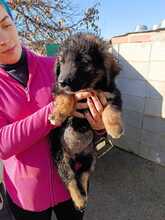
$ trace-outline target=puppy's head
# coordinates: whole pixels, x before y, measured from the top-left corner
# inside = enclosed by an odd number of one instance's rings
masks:
[[[77,33],[79,34],[74,35],[66,40],[63,44],[61,48],[60,57],[60,71],[58,77],[58,86],[64,89],[72,91],[77,91],[83,89],[92,88],[94,89],[97,83],[101,81],[106,79],[108,85],[113,80],[120,70],[114,59],[109,51],[109,47],[107,43],[95,35],[89,34]]]

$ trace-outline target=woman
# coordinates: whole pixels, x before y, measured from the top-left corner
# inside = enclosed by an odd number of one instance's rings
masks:
[[[50,148],[48,140],[48,136],[49,132],[60,124],[54,126],[49,123],[48,118],[49,114],[53,111],[53,102],[51,92],[54,80],[53,67],[57,59],[40,56],[33,53],[27,49],[22,47],[8,7],[4,1],[0,0],[0,104],[0,158],[3,162],[4,169],[3,172],[3,177],[7,193],[7,198],[11,209],[16,220],[50,220],[53,209],[58,220],[67,220],[65,219],[79,220],[83,219],[83,214],[75,209],[69,194],[61,180],[51,159]],[[101,113],[106,102],[104,95],[101,101],[96,96],[92,96],[87,92],[76,92],[77,101],[77,109],[89,108],[91,114],[79,115],[81,117],[86,117],[93,128],[99,132],[104,128],[101,118]],[[79,105],[78,101],[87,97],[87,103]],[[74,115],[79,114],[76,111]]]

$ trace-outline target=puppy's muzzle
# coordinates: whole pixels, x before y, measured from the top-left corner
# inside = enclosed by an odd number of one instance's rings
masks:
[[[69,91],[71,91],[71,85],[70,87],[71,83],[69,80],[65,80],[63,81],[58,81],[57,87],[62,90]]]
[[[58,84],[59,86],[64,88],[65,87],[69,87],[71,83],[70,84],[69,80],[66,80],[58,82]]]

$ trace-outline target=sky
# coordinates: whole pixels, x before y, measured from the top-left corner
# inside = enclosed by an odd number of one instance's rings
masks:
[[[125,1],[119,0],[98,0],[101,3],[99,8],[100,14],[99,26],[101,30],[101,36],[107,39],[112,38],[110,37],[130,32],[133,32],[138,24],[144,24],[150,29],[153,25],[158,24],[162,21],[161,20],[165,19],[165,0],[123,0]],[[92,6],[97,0],[73,0],[76,4],[83,8],[86,7]]]

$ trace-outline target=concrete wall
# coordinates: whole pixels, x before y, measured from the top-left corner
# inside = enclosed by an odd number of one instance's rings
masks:
[[[122,69],[121,73],[117,80],[117,83],[123,95],[123,113],[125,125],[125,136],[114,142],[118,146],[141,156],[145,158],[156,162],[165,165],[165,30],[161,30],[157,31],[153,31],[140,33],[132,33],[125,35],[112,38],[113,52],[116,57],[117,57]]]

